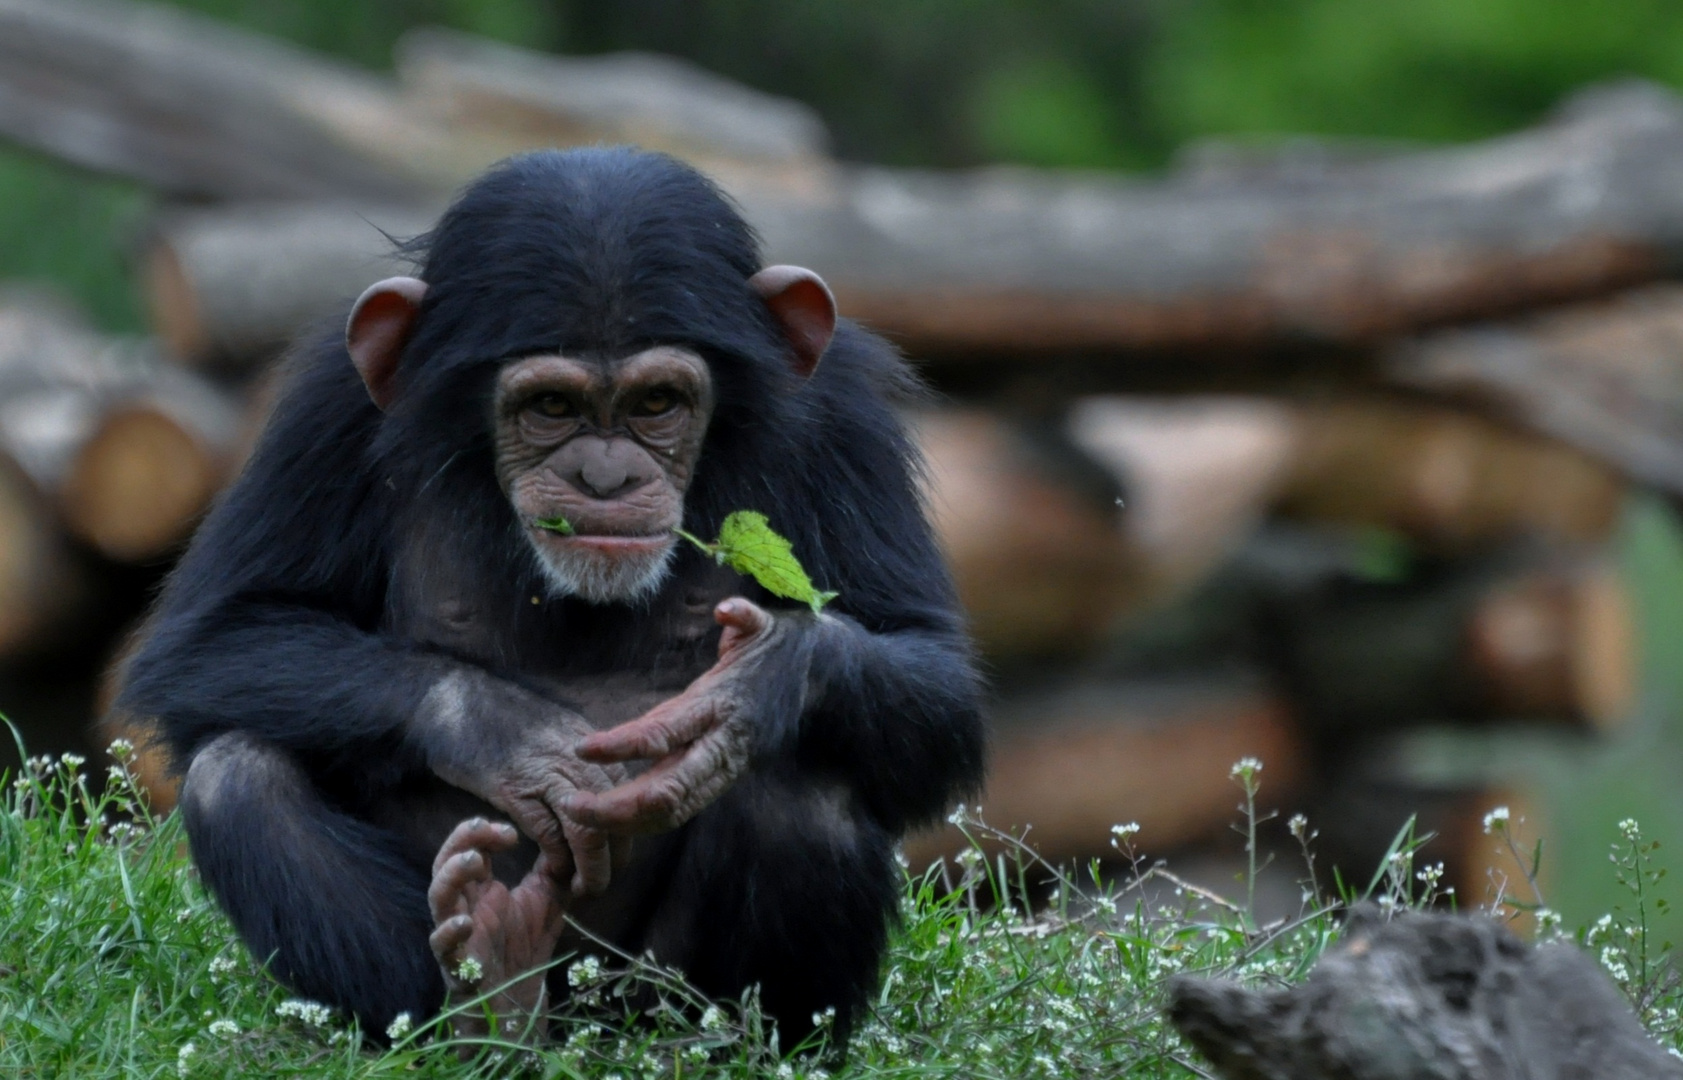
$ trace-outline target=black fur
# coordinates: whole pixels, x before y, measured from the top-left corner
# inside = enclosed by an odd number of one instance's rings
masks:
[[[795,378],[778,328],[745,282],[761,265],[755,237],[708,181],[669,158],[620,148],[532,154],[501,165],[465,193],[414,250],[430,288],[397,374],[398,397],[385,415],[372,406],[335,333],[303,351],[252,462],[200,531],[159,601],[148,640],[132,661],[122,707],[153,718],[183,768],[212,741],[240,781],[183,806],[200,872],[250,946],[294,990],[353,1012],[378,1032],[400,1011],[433,1012],[443,989],[426,944],[429,859],[378,808],[454,805],[429,795],[428,746],[407,724],[440,671],[471,664],[528,693],[555,695],[568,678],[680,671],[671,692],[709,663],[718,636],[676,644],[664,621],[718,568],[687,551],[657,598],[643,606],[530,601],[542,589],[537,566],[492,473],[489,392],[502,362],[539,351],[614,358],[654,343],[684,343],[708,359],[719,399],[684,510],[688,530],[710,536],[730,510],[761,509],[788,538],[820,587],[839,591],[836,616],[771,692],[795,700],[813,686],[804,715],[791,706],[762,732],[753,769],[724,798],[653,848],[662,855],[634,894],[598,922],[614,944],[680,964],[705,991],[732,996],[755,982],[789,1035],[807,1029],[812,1011],[835,1005],[845,1020],[875,983],[896,893],[891,845],[979,780],[983,754],[976,676],[948,576],[939,558],[916,491],[916,456],[890,406],[917,390],[902,362],[882,340],[844,322],[812,379]],[[408,596],[414,581],[473,597],[483,632],[461,640],[420,630]],[[779,603],[747,580],[728,587],[770,607]]]

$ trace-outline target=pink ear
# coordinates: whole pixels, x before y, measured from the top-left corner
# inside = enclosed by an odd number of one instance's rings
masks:
[[[813,374],[834,333],[837,316],[835,301],[827,285],[814,271],[795,266],[777,265],[763,269],[751,277],[748,283],[762,298],[782,328],[795,356],[794,371],[803,378]]]
[[[352,361],[374,403],[384,412],[396,393],[395,377],[398,361],[427,289],[426,283],[413,277],[393,277],[376,283],[363,292],[354,305],[347,324],[346,343]]]

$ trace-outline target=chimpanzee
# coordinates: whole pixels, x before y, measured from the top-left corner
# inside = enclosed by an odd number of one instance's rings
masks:
[[[613,947],[677,966],[704,992],[729,997],[756,983],[788,1046],[832,1006],[842,1029],[875,983],[897,894],[894,842],[978,782],[983,762],[978,673],[918,495],[916,457],[892,409],[918,386],[890,345],[837,317],[829,288],[809,269],[761,265],[755,236],[715,186],[673,158],[619,147],[532,153],[499,165],[461,194],[431,233],[407,246],[422,274],[373,284],[350,311],[347,331],[303,349],[250,464],[204,524],[158,601],[148,639],[131,661],[122,707],[153,720],[184,775],[181,805],[197,868],[251,949],[292,990],[354,1013],[372,1032],[590,945],[562,916]],[[785,602],[674,537],[674,527],[711,537],[732,510],[765,512],[820,587],[840,594],[822,614]],[[505,996],[509,1007],[542,1010],[544,979],[530,975]],[[552,972],[549,1001],[567,992]]]

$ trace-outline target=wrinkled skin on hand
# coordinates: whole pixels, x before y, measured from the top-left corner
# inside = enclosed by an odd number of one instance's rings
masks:
[[[541,727],[527,733],[479,795],[508,815],[521,832],[538,844],[554,873],[571,873],[571,891],[575,896],[600,893],[608,887],[614,865],[622,865],[627,852],[617,850],[604,830],[566,814],[570,801],[581,792],[608,792],[627,776],[624,766],[587,761],[580,756],[581,740],[578,732]]]
[[[605,791],[579,787],[564,797],[561,808],[568,819],[595,833],[627,836],[662,832],[681,826],[722,795],[749,766],[757,732],[759,696],[756,684],[765,665],[795,629],[788,621],[739,596],[718,603],[713,616],[723,627],[717,662],[681,693],[636,719],[586,737],[575,747],[579,759],[609,768],[636,761],[652,761],[652,766],[630,781]]]
[[[490,1034],[493,1022],[508,1036],[528,1030],[540,1040],[547,1032],[544,966],[551,961],[565,921],[567,897],[548,855],[541,855],[525,877],[511,889],[492,877],[491,860],[493,853],[511,848],[518,842],[518,832],[509,824],[475,818],[462,822],[444,843],[435,859],[428,899],[435,928],[428,941],[442,970],[447,988],[447,1008],[470,1002],[486,991],[495,991],[484,1004],[470,1006],[454,1018],[457,1035],[476,1038]]]

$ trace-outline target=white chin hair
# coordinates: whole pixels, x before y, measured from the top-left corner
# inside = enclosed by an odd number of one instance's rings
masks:
[[[570,551],[565,558],[558,558],[555,553],[533,546],[552,597],[575,596],[592,604],[635,603],[649,599],[667,578],[676,545],[669,544],[658,553],[610,556],[585,550]]]

